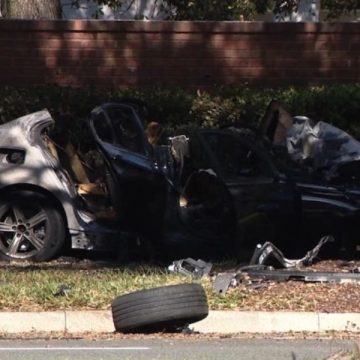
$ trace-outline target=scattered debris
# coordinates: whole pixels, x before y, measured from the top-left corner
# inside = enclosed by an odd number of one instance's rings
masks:
[[[349,283],[360,283],[360,273],[342,272],[321,272],[297,270],[282,269],[276,270],[272,268],[253,268],[253,269],[249,268],[246,269],[240,268],[237,272],[221,273],[217,275],[214,281],[213,286],[214,291],[220,294],[225,295],[229,288],[237,286],[240,283],[245,284],[254,289],[261,288],[261,282],[270,281],[281,282],[294,281],[298,281],[310,283],[336,283],[340,284]]]
[[[288,259],[283,255],[282,251],[271,242],[267,242],[262,245],[257,245],[249,264],[241,267],[233,271],[218,273],[213,282],[213,288],[216,293],[225,295],[230,287],[234,287],[241,283],[252,289],[259,289],[264,286],[263,281],[272,281],[279,282],[294,281],[328,283],[360,283],[360,274],[357,269],[347,272],[320,272],[299,270],[300,267],[312,265],[323,245],[334,240],[333,236],[324,236],[314,248],[308,251],[304,257],[300,259]],[[197,260],[190,258],[174,261],[168,268],[169,271],[199,278],[211,275],[212,264],[199,259]],[[282,268],[274,268],[275,263]]]
[[[260,270],[257,269],[253,270],[247,270],[247,274],[251,280],[257,279],[274,281],[278,282],[287,281],[318,282],[323,283],[360,283],[360,274],[355,273],[335,272],[323,272],[305,271],[297,270],[293,271],[289,270],[276,270],[270,269]]]
[[[191,258],[188,258],[175,261],[168,267],[168,270],[172,272],[179,273],[190,276],[198,277],[200,278],[206,276],[210,274],[212,268],[212,264],[204,261],[200,259],[196,260]]]
[[[274,281],[278,282],[293,281],[331,283],[360,283],[360,273],[355,271],[347,272],[319,272],[298,270],[299,267],[311,265],[318,254],[323,245],[334,240],[333,236],[324,236],[312,250],[308,251],[304,257],[300,259],[287,259],[279,249],[271,242],[267,242],[262,245],[257,245],[249,265],[238,268],[237,271],[221,273],[217,275],[214,280],[213,287],[214,291],[224,295],[228,291],[229,287],[234,287],[240,283],[246,284],[249,287],[256,289],[261,287],[261,281]],[[276,269],[272,266],[267,266],[271,262],[268,260],[275,260],[277,264],[283,269]],[[270,265],[275,265],[273,261]]]
[[[308,251],[304,257],[300,259],[287,259],[279,249],[275,245],[270,242],[267,242],[262,245],[259,244],[257,245],[249,265],[266,265],[266,264],[270,258],[275,259],[282,267],[287,268],[292,268],[302,266],[307,266],[311,264],[317,256],[319,252],[323,245],[329,242],[333,242],[334,238],[331,236],[324,236],[319,242],[314,249]]]
[[[71,286],[67,285],[68,284],[64,284],[60,285],[58,289],[54,294],[55,297],[63,296],[67,296],[69,291],[71,290]]]
[[[230,286],[231,285],[236,286],[237,282],[236,277],[237,273],[235,272],[227,272],[225,273],[219,273],[214,280],[213,285],[213,287],[214,291],[220,294],[225,294]]]

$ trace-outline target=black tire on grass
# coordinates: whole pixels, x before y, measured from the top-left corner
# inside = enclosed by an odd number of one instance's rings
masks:
[[[167,331],[173,331],[186,325],[204,319],[208,314],[208,307],[206,294],[202,286],[197,284],[180,284],[149,289],[140,291],[117,297],[113,301],[111,306],[114,324],[116,331],[126,333],[143,333]]]

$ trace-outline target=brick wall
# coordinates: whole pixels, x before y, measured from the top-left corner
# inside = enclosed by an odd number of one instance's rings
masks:
[[[256,86],[297,85],[319,84],[339,82],[360,82],[360,23],[290,23],[236,22],[155,22],[133,21],[48,21],[0,20],[0,85],[28,85],[50,83],[75,86],[91,85],[107,87],[141,85],[177,85],[187,87],[205,87],[217,84],[240,84],[245,82]]]

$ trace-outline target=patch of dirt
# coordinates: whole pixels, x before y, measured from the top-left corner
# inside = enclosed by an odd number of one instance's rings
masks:
[[[333,272],[331,271],[338,272],[359,272],[360,270],[360,260],[342,261],[344,260],[323,260],[318,262],[313,265],[306,268],[304,270],[308,271],[312,271]]]
[[[117,263],[111,260],[91,259],[83,259],[75,257],[60,257],[60,258],[46,262],[38,262],[38,263],[26,261],[0,261],[0,269],[4,268],[8,269],[10,268],[16,270],[16,269],[23,270],[92,270],[108,268],[118,268],[122,266]]]
[[[275,283],[273,282],[265,283],[263,287],[256,290],[250,289],[243,285],[230,290],[226,296],[231,296],[231,292],[243,292],[247,295],[239,302],[238,310],[273,311],[301,311],[324,312],[360,312],[360,284],[332,284],[310,283],[303,283],[291,281],[284,283]]]
[[[360,312],[360,283],[328,283],[292,281],[285,282],[261,281],[253,287],[242,284],[241,283],[236,287],[229,290],[226,296],[231,296],[242,291],[244,295],[239,302],[238,310],[273,311],[304,311],[332,313],[335,312]],[[318,272],[332,272],[355,273],[359,272],[360,266],[360,261],[325,260],[299,270]]]

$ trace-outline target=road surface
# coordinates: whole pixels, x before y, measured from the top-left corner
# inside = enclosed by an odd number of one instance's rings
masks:
[[[211,360],[215,359],[228,360],[248,360],[252,359],[271,360],[308,360],[323,359],[342,349],[354,350],[356,345],[353,341],[335,340],[291,340],[251,339],[223,339],[201,340],[194,339],[180,340],[158,339],[160,340],[110,340],[106,341],[70,340],[51,340],[47,341],[41,340],[4,340],[0,341],[0,360],[46,360],[50,359],[63,360],[67,359],[86,360],[116,360],[120,359],[133,360],[151,360],[155,359],[164,360],[196,360]]]

